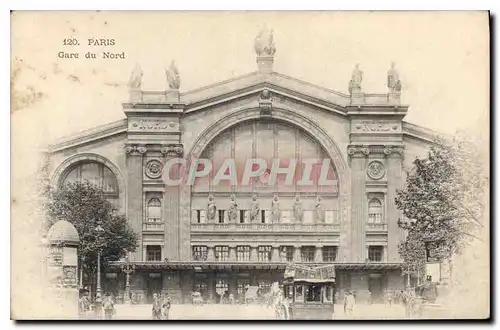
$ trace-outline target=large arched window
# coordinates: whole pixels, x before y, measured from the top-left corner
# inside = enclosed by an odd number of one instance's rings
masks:
[[[376,198],[374,198],[369,201],[368,212],[368,222],[371,223],[382,223],[382,204],[380,200]]]
[[[119,198],[119,188],[117,179],[115,175],[108,167],[101,163],[93,161],[95,162],[84,162],[75,164],[69,169],[68,173],[60,183],[65,184],[71,182],[80,182],[87,181],[92,183],[101,189],[102,189],[107,200],[118,210]]]
[[[159,224],[163,221],[162,220],[161,214],[162,216],[161,202],[158,198],[154,197],[154,198],[149,199],[147,203],[147,220],[148,224]]]

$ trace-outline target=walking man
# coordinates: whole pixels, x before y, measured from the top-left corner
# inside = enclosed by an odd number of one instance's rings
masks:
[[[111,320],[114,313],[114,301],[110,293],[107,293],[105,297],[103,302],[103,306],[105,313],[105,319],[107,320]]]

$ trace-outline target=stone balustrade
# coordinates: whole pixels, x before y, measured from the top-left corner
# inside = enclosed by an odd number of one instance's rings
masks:
[[[163,231],[164,229],[164,224],[162,223],[152,223],[144,222],[143,225],[143,231]]]
[[[191,232],[333,232],[340,231],[340,223],[323,223],[319,224],[307,223],[275,223],[271,224],[253,223],[191,223]]]
[[[366,226],[366,230],[369,231],[387,231],[388,229],[387,223],[367,223]]]

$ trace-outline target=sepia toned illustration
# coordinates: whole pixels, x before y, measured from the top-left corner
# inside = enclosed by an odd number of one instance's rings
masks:
[[[44,13],[14,12],[12,16],[12,192],[12,319],[149,320],[188,320],[195,319],[346,320],[485,319],[489,317],[489,50],[488,13],[286,13],[48,12]],[[422,20],[436,22],[440,17],[464,31],[464,41],[452,38],[449,30],[411,35],[389,29],[395,21],[403,24],[402,31],[412,31]],[[458,60],[436,55],[448,47]],[[40,29],[39,38],[28,38],[32,29]]]

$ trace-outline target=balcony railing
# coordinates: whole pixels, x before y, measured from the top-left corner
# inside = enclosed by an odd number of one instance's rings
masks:
[[[293,223],[265,224],[251,223],[191,223],[191,232],[270,232],[331,232],[340,231],[340,224],[336,223],[307,224]]]
[[[163,231],[164,229],[164,224],[162,223],[144,222],[143,225],[143,231]]]
[[[387,223],[367,223],[366,226],[366,230],[369,231],[387,231]]]

